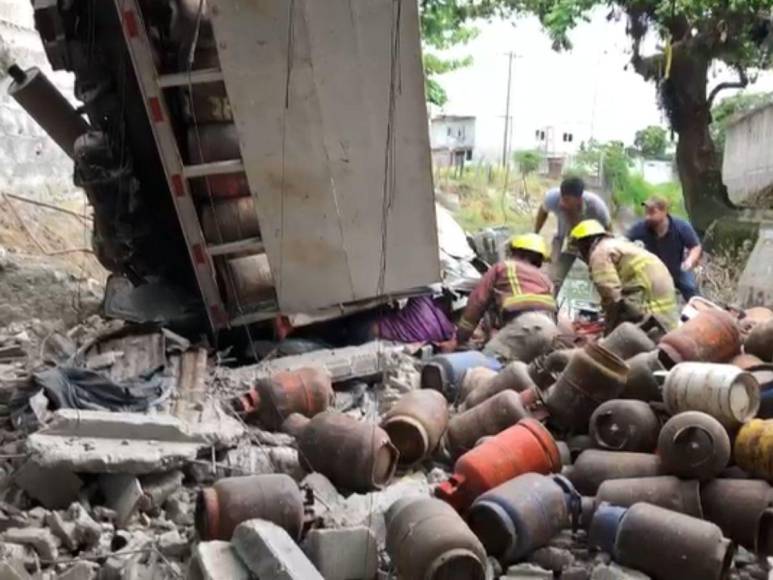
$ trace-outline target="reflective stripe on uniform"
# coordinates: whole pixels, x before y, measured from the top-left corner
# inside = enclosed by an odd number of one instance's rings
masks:
[[[520,283],[517,276],[517,264],[513,261],[506,262],[508,279],[511,287],[511,291],[513,296],[517,296],[521,294],[521,290]]]
[[[503,307],[505,309],[511,306],[518,305],[525,303],[537,303],[545,305],[555,309],[556,305],[555,299],[551,295],[535,294],[520,294],[522,295],[508,297],[504,300]]]
[[[474,331],[476,327],[476,325],[475,325],[464,318],[461,318],[458,324],[459,327],[466,330]]]

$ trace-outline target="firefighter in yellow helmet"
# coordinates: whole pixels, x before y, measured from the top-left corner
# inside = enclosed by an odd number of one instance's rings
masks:
[[[527,361],[542,353],[550,344],[557,333],[554,319],[557,309],[553,294],[553,285],[549,277],[540,269],[543,263],[550,256],[547,244],[539,234],[526,234],[513,237],[510,241],[509,258],[491,267],[478,284],[470,296],[459,324],[457,336],[460,344],[464,344],[471,336],[486,312],[492,312],[495,320],[493,327],[502,329],[483,347],[486,354],[508,360],[517,359]]]
[[[642,322],[651,314],[667,331],[678,325],[679,315],[674,284],[668,269],[658,257],[630,241],[612,237],[597,220],[584,220],[574,227],[570,234],[572,240],[576,243],[582,259],[588,264],[592,280],[601,298],[608,332],[624,321]]]

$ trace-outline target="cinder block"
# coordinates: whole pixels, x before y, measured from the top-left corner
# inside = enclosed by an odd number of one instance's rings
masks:
[[[378,565],[378,550],[375,537],[368,527],[361,526],[352,528],[330,529],[318,529],[310,531],[307,535],[304,545],[305,551],[309,558],[326,580],[370,580],[375,577]]]
[[[229,542],[221,541],[200,542],[196,548],[189,564],[187,580],[219,580],[223,579],[236,580],[250,580],[249,572]]]
[[[231,542],[235,550],[252,573],[262,580],[325,580],[285,530],[270,522],[257,519],[245,521],[237,527],[233,535]]]

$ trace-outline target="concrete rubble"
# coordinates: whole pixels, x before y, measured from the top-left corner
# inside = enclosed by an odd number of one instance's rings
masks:
[[[341,414],[364,424],[379,425],[397,400],[422,388],[422,370],[432,353],[376,344],[283,357],[263,366],[232,368],[216,364],[203,348],[160,334],[164,339],[133,337],[131,343],[151,350],[135,356],[125,344],[121,356],[99,356],[99,371],[129,374],[161,360],[176,387],[166,401],[145,412],[50,407],[44,395],[34,421],[10,422],[0,434],[0,578],[94,579],[189,578],[203,580],[225,578],[364,580],[391,577],[412,578],[404,563],[413,561],[417,571],[437,557],[470,567],[469,578],[593,580],[644,580],[648,578],[678,579],[626,552],[625,531],[636,524],[637,497],[610,504],[615,489],[603,463],[608,456],[615,465],[629,465],[625,447],[614,449],[620,429],[652,429],[651,423],[636,423],[618,410],[630,407],[614,397],[604,407],[606,423],[590,413],[585,427],[570,434],[550,411],[550,384],[534,402],[518,391],[524,406],[512,424],[489,433],[471,452],[450,454],[445,421],[414,438],[414,425],[425,416],[418,412],[391,432],[394,445],[434,445],[416,465],[400,465],[384,484],[356,491],[333,485],[353,462],[314,473],[296,441],[298,417],[321,387],[297,381],[297,370],[318,362],[334,390],[334,397],[312,413]],[[647,491],[646,500],[690,513],[689,498],[695,489],[704,519],[680,515],[674,526],[703,522],[725,543],[724,533],[744,547],[733,548],[724,575],[734,580],[768,578],[767,544],[751,545],[732,513],[733,498],[717,506],[710,477],[699,483],[646,471],[648,479],[636,475],[638,467],[624,467],[638,483],[625,486],[630,495],[652,479],[655,492]],[[488,478],[488,444],[504,436],[530,461],[529,474],[504,465],[505,483],[537,475],[528,503],[510,498],[498,480],[476,492],[462,509],[459,496],[470,478]],[[720,481],[758,481],[736,493],[765,493],[760,513],[773,501],[764,465],[742,455],[749,428],[766,438],[766,424],[749,421],[760,406],[752,399],[746,416],[734,419],[722,408],[700,410],[734,424],[734,461],[752,472],[756,479]],[[448,502],[458,515],[437,527],[448,546],[430,545],[435,535],[418,520],[407,545],[399,546],[394,509],[436,496]],[[258,401],[281,414],[280,430],[262,425],[255,411],[237,412],[232,403],[260,381],[274,380],[282,401]],[[286,500],[260,496],[260,477],[283,472],[298,484],[298,512],[278,512],[272,504]],[[214,505],[202,491],[222,479],[253,476],[254,504],[239,504],[239,497],[221,496]],[[95,328],[66,333],[56,345],[67,352],[121,329],[92,321]],[[396,459],[362,441],[348,441],[345,429],[336,456],[353,445],[364,465],[383,466]],[[507,555],[492,544],[483,524],[515,528],[518,542],[534,542]],[[666,374],[663,401],[649,401],[661,427],[667,416],[683,414],[684,399],[670,399],[675,374]],[[555,460],[534,454],[519,430],[541,417],[545,450],[555,444]],[[499,512],[477,511],[490,495],[520,517],[515,524],[486,519]],[[221,539],[205,541],[208,527],[227,520],[236,532]],[[536,504],[557,514],[549,524],[521,511]],[[749,495],[737,517],[754,517],[754,496]],[[19,377],[15,378],[16,394],[38,395]],[[631,533],[642,539],[667,533],[646,527]],[[454,560],[464,544],[469,543],[471,561]],[[448,403],[451,421],[461,413],[461,400]],[[686,546],[711,562],[709,547]],[[618,509],[614,525],[607,522],[608,509]],[[652,433],[625,441],[652,441]],[[595,461],[591,479],[584,479],[590,461]],[[31,372],[38,363],[31,359],[22,365]],[[656,548],[666,561],[670,554],[665,546]],[[455,366],[462,357],[442,354]],[[631,454],[650,457],[654,448]],[[555,481],[562,492],[550,499]],[[692,448],[703,449],[704,440],[695,440]],[[504,451],[492,455],[509,462]]]

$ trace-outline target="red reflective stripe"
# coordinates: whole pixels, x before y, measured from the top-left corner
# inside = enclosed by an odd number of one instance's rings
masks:
[[[149,100],[149,104],[151,112],[151,116],[153,121],[159,123],[164,122],[164,117],[163,112],[160,101],[157,97],[151,97]]]
[[[185,191],[183,183],[183,179],[180,174],[176,174],[171,177],[173,187],[173,191],[174,195],[178,197],[182,197],[185,195]]]
[[[197,264],[202,265],[206,263],[206,258],[204,250],[201,244],[194,244],[192,247],[192,251],[194,259]]]
[[[136,15],[133,11],[128,9],[123,12],[123,18],[124,24],[127,34],[129,38],[133,38],[137,37],[139,31],[138,26]]]

